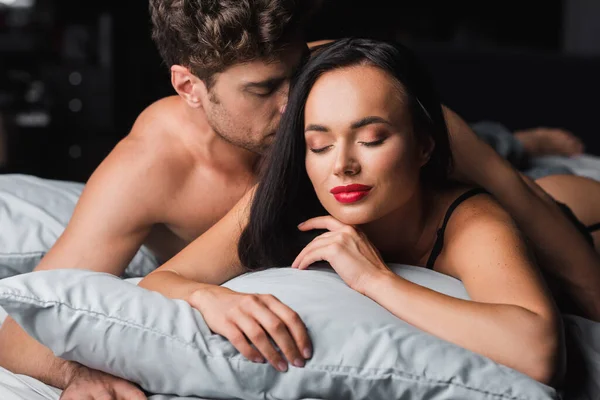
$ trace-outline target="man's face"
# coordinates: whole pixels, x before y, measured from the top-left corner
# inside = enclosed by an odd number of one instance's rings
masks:
[[[203,100],[203,106],[209,123],[216,133],[232,144],[262,155],[271,144],[280,121],[281,114],[287,103],[289,84],[290,78],[299,66],[307,50],[306,45],[302,43],[291,47],[282,53],[276,60],[268,62],[259,60],[242,64],[237,64],[214,76],[213,84],[208,93],[208,98]]]

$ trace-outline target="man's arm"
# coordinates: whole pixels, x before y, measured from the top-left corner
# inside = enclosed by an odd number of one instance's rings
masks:
[[[563,213],[552,198],[531,180],[523,176],[489,146],[478,139],[467,124],[457,115],[449,109],[444,109],[450,133],[452,149],[455,165],[455,177],[470,183],[474,183],[488,190],[511,215],[531,242],[539,259],[539,265],[561,281],[588,317],[600,322],[600,258],[594,249],[587,242]]]
[[[121,275],[149,232],[157,213],[153,204],[152,193],[148,186],[153,185],[152,171],[147,171],[143,161],[136,159],[136,140],[127,139],[120,143],[94,173],[86,185],[65,230],[35,270],[43,270],[59,268],[80,268],[110,273],[116,275]]]
[[[160,204],[160,193],[171,189],[159,187],[164,183],[164,164],[155,165],[152,145],[128,138],[119,144],[94,173],[85,188],[68,225],[64,232],[36,269],[40,270],[60,268],[79,268],[121,275],[149,232],[154,221],[159,221],[161,211],[156,204]],[[76,365],[57,358],[46,348],[27,335],[12,319],[8,318],[0,329],[0,365],[16,373],[28,375],[62,389]]]
[[[326,39],[325,40],[321,40],[309,42],[308,41],[307,45],[310,50],[312,50],[315,48],[320,46],[334,41],[335,40]]]

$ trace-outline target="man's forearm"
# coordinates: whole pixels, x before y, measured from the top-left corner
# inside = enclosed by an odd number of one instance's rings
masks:
[[[11,318],[7,318],[0,328],[0,365],[13,373],[26,375],[60,389],[64,389],[74,377],[88,367],[77,363],[64,360],[55,356],[52,351],[38,342],[30,336]],[[147,283],[150,290],[158,291],[169,297],[187,300],[189,296],[199,289],[213,286],[191,281],[181,277],[171,271],[159,271],[151,274],[142,281],[140,286],[145,287]]]
[[[12,319],[9,316],[2,325],[0,329],[0,365],[5,368],[14,373],[26,375],[41,381],[49,385],[63,390],[79,368],[85,368],[79,364],[61,359],[57,357],[47,348],[32,338]]]
[[[584,310],[597,318],[600,316],[600,258],[593,247],[588,244],[580,233],[550,196],[534,182],[513,169],[505,160],[497,160],[491,171],[480,184],[493,195],[512,216],[529,239],[535,249],[541,266],[553,275],[560,278],[567,285],[566,289],[573,295]]]

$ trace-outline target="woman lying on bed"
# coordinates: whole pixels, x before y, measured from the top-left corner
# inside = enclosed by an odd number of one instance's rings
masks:
[[[247,297],[246,309],[262,310],[251,316],[231,302],[231,312],[219,313],[210,307],[211,289],[203,290],[198,282],[217,283],[243,272],[240,263],[250,270],[281,266],[303,269],[318,261],[326,260],[349,286],[416,327],[513,368],[547,384],[556,378],[562,346],[560,318],[523,236],[510,215],[484,190],[459,185],[448,179],[451,161],[448,132],[440,103],[413,57],[404,47],[369,40],[356,39],[339,41],[319,49],[296,78],[274,147],[251,203],[249,195],[223,220],[176,257],[143,280],[140,285],[172,297],[184,298],[201,311],[210,326],[222,326],[218,332],[227,337],[246,357],[259,361],[264,357],[276,367],[284,360],[273,350],[266,333],[272,337],[289,361],[300,367],[311,352],[296,317],[270,296]],[[473,301],[458,300],[407,281],[388,270],[386,262],[409,264],[433,269],[461,280]],[[290,340],[300,345],[290,350]],[[289,328],[289,337],[280,334]]]

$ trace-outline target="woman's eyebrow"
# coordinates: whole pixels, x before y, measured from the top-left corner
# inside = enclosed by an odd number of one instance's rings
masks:
[[[384,118],[376,116],[370,116],[359,119],[361,120],[356,121],[351,124],[351,129],[355,130],[371,124],[385,124],[391,126],[393,125]],[[329,132],[329,129],[325,126],[317,124],[310,124],[305,128],[305,132],[312,131],[325,132]]]
[[[324,132],[328,132],[329,130],[328,128],[322,125],[314,124],[310,124],[306,126],[305,131],[305,132],[312,131]]]
[[[358,129],[371,124],[376,124],[381,123],[392,126],[392,124],[388,121],[383,118],[376,116],[369,116],[352,123],[351,126],[352,129]]]

